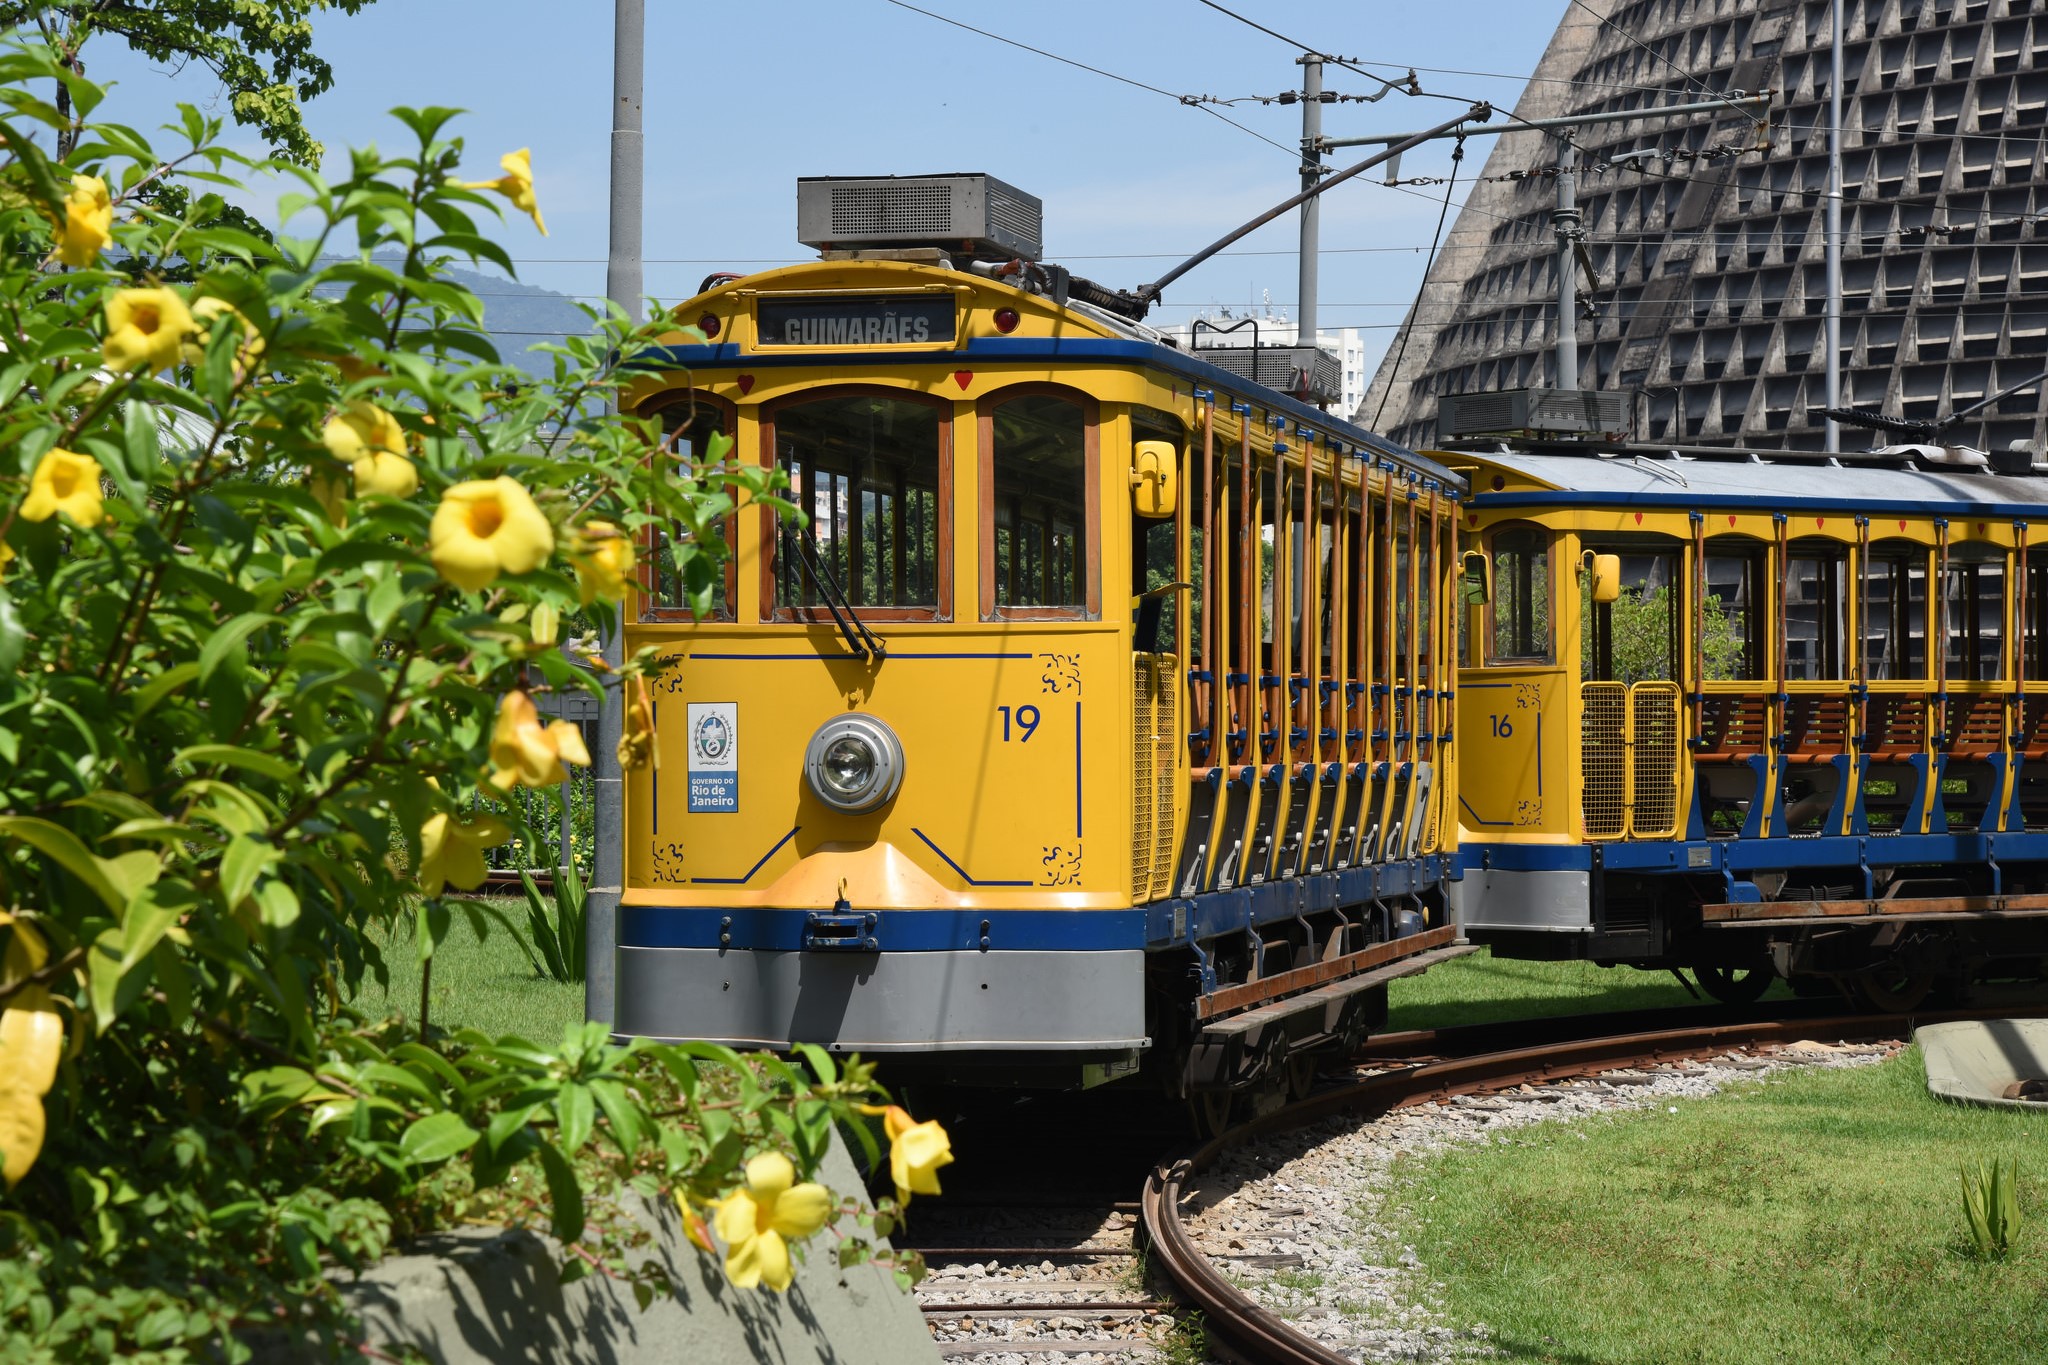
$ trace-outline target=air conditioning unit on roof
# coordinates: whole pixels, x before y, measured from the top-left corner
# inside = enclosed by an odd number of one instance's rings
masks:
[[[798,180],[799,241],[819,251],[928,246],[979,258],[1040,260],[1043,251],[1042,201],[984,173],[899,177],[803,177]]]
[[[1452,394],[1440,396],[1437,422],[1439,439],[1486,435],[1552,435],[1595,436],[1615,441],[1627,438],[1632,396],[1631,392],[1542,389],[1519,389],[1485,393]]]

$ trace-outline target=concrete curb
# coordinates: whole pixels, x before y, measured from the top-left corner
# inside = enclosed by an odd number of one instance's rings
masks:
[[[641,1253],[665,1263],[676,1290],[640,1310],[629,1287],[595,1274],[563,1287],[556,1274],[556,1250],[547,1238],[528,1232],[482,1229],[442,1234],[388,1259],[342,1287],[345,1299],[362,1320],[369,1345],[392,1356],[452,1365],[497,1365],[501,1362],[591,1362],[595,1365],[652,1365],[656,1362],[724,1365],[768,1360],[783,1365],[887,1365],[940,1359],[915,1303],[884,1270],[869,1266],[839,1270],[830,1232],[813,1239],[788,1293],[736,1289],[725,1279],[720,1263],[686,1243],[673,1207],[649,1208],[657,1239]],[[817,1177],[836,1192],[859,1190],[862,1182],[837,1136]],[[326,1353],[307,1343],[297,1351],[272,1342],[255,1357],[262,1364],[319,1358]]]

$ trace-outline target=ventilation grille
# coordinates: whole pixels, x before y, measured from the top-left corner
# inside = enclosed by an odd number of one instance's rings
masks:
[[[1134,654],[1132,754],[1133,794],[1132,829],[1132,894],[1134,902],[1143,903],[1163,898],[1170,892],[1176,815],[1176,778],[1177,688],[1172,654]]]
[[[1521,389],[1492,392],[1449,394],[1439,398],[1438,427],[1441,437],[1499,434],[1576,434],[1621,439],[1627,435],[1632,401],[1631,392],[1542,389]]]
[[[952,236],[952,191],[947,185],[912,183],[886,186],[854,185],[832,187],[830,213],[832,236],[838,240],[909,236],[948,238]]]
[[[1623,683],[1593,682],[1582,686],[1583,817],[1586,837],[1596,839],[1620,838],[1625,832],[1626,749],[1625,736],[1627,688]]]
[[[1680,688],[1673,682],[1638,683],[1630,689],[1631,833],[1635,838],[1663,838],[1675,835],[1678,815],[1679,739]]]

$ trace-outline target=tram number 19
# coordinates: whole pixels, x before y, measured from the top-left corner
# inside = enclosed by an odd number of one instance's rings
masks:
[[[1504,714],[1490,714],[1489,719],[1491,724],[1493,738],[1507,738],[1513,735],[1513,726],[1508,716]]]
[[[1003,742],[1027,742],[1033,735],[1041,720],[1040,710],[1034,705],[1026,704],[1013,708],[1007,705],[996,708],[1002,715]],[[1013,719],[1017,733],[1013,737]]]

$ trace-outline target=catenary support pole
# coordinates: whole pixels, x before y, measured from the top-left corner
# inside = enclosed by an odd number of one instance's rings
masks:
[[[1568,132],[1561,139],[1557,178],[1557,204],[1552,217],[1556,235],[1557,327],[1555,346],[1555,388],[1574,391],[1580,386],[1576,333],[1578,261],[1576,253],[1581,213],[1576,203],[1575,182],[1577,151]]]
[[[1840,332],[1842,307],[1841,214],[1843,183],[1841,148],[1842,125],[1843,37],[1842,13],[1844,0],[1833,0],[1829,89],[1829,153],[1825,224],[1825,266],[1827,295],[1825,308],[1826,406],[1832,410],[1841,406]],[[1831,453],[1840,451],[1840,426],[1832,416],[1825,423],[1825,450]]]
[[[615,18],[607,297],[637,322],[641,319],[642,277],[644,0],[615,0]],[[586,1019],[608,1023],[614,1020],[616,925],[624,871],[623,781],[616,749],[623,730],[623,695],[618,687],[608,687],[592,753],[594,785],[593,876],[586,903]],[[603,642],[604,658],[616,668],[623,660],[623,630],[606,633]]]
[[[1300,226],[1297,346],[1314,348],[1318,343],[1319,233],[1320,195],[1302,202]],[[1303,113],[1301,187],[1305,192],[1314,188],[1322,177],[1321,135],[1322,125],[1323,58],[1320,54],[1305,54],[1299,59],[1303,69]]]

